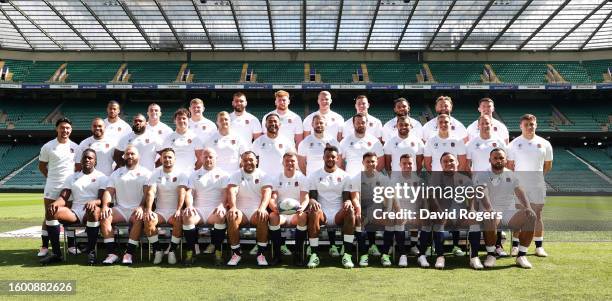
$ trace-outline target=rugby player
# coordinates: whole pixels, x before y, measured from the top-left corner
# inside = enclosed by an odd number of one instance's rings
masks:
[[[129,223],[130,227],[128,244],[126,252],[123,256],[122,263],[127,265],[131,265],[133,261],[133,254],[139,242],[143,227],[143,211],[144,197],[148,189],[148,182],[151,172],[139,164],[139,155],[138,150],[135,146],[129,145],[125,149],[124,158],[126,165],[114,171],[109,178],[106,189],[102,197],[100,230],[104,239],[107,252],[107,256],[102,264],[111,265],[119,260],[118,254],[117,245],[114,239],[113,229],[113,225],[120,223]],[[114,198],[115,203],[112,209],[109,205]]]
[[[44,144],[40,151],[38,168],[42,175],[46,178],[43,197],[45,212],[47,212],[48,206],[59,198],[62,187],[68,177],[74,173],[75,164],[74,159],[75,151],[78,145],[70,140],[70,136],[72,132],[72,122],[66,118],[60,118],[55,122],[56,138]],[[47,229],[46,217],[42,224],[42,229],[41,233],[42,245],[37,255],[39,257],[44,257],[48,255],[49,239],[49,235]],[[71,252],[78,253],[78,249],[74,245],[74,239],[69,244],[72,249]],[[51,224],[57,224],[56,220],[51,220]]]
[[[507,163],[506,151],[501,148],[495,148],[490,153],[490,170],[482,172],[478,172],[475,176],[475,184],[485,186],[487,192],[481,202],[483,206],[483,211],[496,212],[501,212],[501,219],[487,219],[484,224],[485,228],[484,235],[487,254],[484,266],[488,268],[494,267],[496,262],[496,249],[495,245],[496,239],[496,230],[499,225],[511,228],[509,229],[520,231],[520,242],[518,255],[516,259],[516,264],[523,268],[532,268],[531,264],[526,257],[526,253],[533,237],[536,220],[536,213],[532,210],[528,200],[515,173],[505,167]],[[515,197],[523,207],[517,210],[515,207]]]
[[[377,118],[369,114],[368,112],[370,105],[368,98],[364,95],[358,95],[355,99],[355,105],[356,113],[361,113],[366,115],[368,120],[366,127],[366,133],[373,135],[377,138],[382,140],[383,133],[383,129],[382,122]],[[352,117],[345,121],[342,127],[342,137],[346,137],[354,133],[353,119]]]
[[[225,111],[217,113],[217,125],[218,131],[210,135],[208,139],[204,144],[205,149],[207,147],[213,149],[217,155],[224,159],[218,162],[217,166],[228,173],[231,174],[239,170],[239,159],[241,154],[248,149],[248,145],[231,126],[230,114]]]
[[[192,173],[194,169],[199,169],[200,165],[199,160],[202,148],[202,142],[193,131],[188,128],[189,113],[190,112],[183,108],[179,108],[174,114],[174,121],[176,126],[176,130],[166,138],[162,145],[161,149],[170,148],[174,150],[176,155],[175,168],[179,171],[188,175]]]
[[[303,137],[307,137],[313,131],[312,124],[313,117],[318,114],[318,115],[325,116],[327,122],[326,126],[327,134],[335,138],[340,142],[342,138],[342,129],[344,122],[344,118],[337,113],[331,110],[332,97],[330,91],[321,91],[318,95],[317,102],[319,106],[319,110],[310,114],[304,119],[303,123],[304,133]]]
[[[262,125],[264,133],[267,131],[266,124],[267,116],[274,113],[280,117],[280,130],[279,135],[294,143],[294,145],[299,145],[299,144],[303,138],[303,126],[301,117],[289,109],[290,99],[289,93],[283,90],[279,90],[274,94],[275,98],[275,103],[276,109],[263,116],[262,121]]]
[[[189,111],[190,113],[190,117],[188,125],[189,129],[194,132],[197,137],[202,141],[206,141],[209,135],[213,133],[216,129],[216,125],[210,120],[203,116],[205,110],[204,103],[200,98],[195,98],[190,101]]]
[[[321,225],[336,226],[342,227],[344,254],[342,258],[342,265],[346,268],[354,267],[352,260],[352,252],[355,228],[360,225],[361,210],[359,202],[359,189],[352,178],[343,170],[337,167],[336,163],[339,155],[337,147],[329,146],[324,149],[324,168],[317,171],[308,178],[309,186],[308,234],[311,251],[307,267],[312,268],[319,266],[320,262],[317,251],[318,251],[320,229]],[[328,231],[330,243],[330,256],[335,257],[340,256],[335,243],[335,230]]]
[[[147,130],[146,120],[143,114],[137,113],[133,118],[132,132],[121,138],[115,150],[113,157],[116,163],[117,167],[121,167],[125,165],[123,157],[127,145],[133,145],[139,150],[139,164],[149,170],[155,169],[156,154],[160,149],[162,142],[159,136],[153,132]]]
[[[323,168],[323,152],[326,146],[330,145],[338,147],[339,145],[338,141],[333,137],[327,134],[326,129],[326,118],[322,115],[318,114],[313,116],[312,123],[313,134],[305,137],[298,147],[298,161],[300,170],[307,176],[309,176],[319,169]]]
[[[271,210],[269,218],[269,223],[270,237],[273,244],[273,251],[274,257],[272,258],[271,265],[279,264],[283,253],[282,248],[287,246],[283,244],[281,236],[281,226],[296,227],[296,241],[294,257],[294,264],[299,265],[303,265],[303,253],[304,243],[307,236],[307,216],[305,211],[309,203],[307,178],[299,171],[297,154],[291,151],[283,154],[283,171],[276,176],[272,178],[273,190],[269,206]],[[299,201],[301,204],[296,213],[287,215],[283,214],[279,208],[279,204],[287,199],[293,199]]]
[[[237,134],[241,137],[246,145],[250,145],[255,139],[262,135],[262,127],[260,122],[257,117],[246,111],[247,101],[246,95],[240,91],[233,94],[232,103],[233,111],[230,115],[231,123],[231,128],[235,130]]]
[[[441,114],[436,119],[438,125],[436,126],[437,130],[437,135],[430,137],[427,141],[424,148],[424,163],[425,167],[428,172],[435,171],[442,171],[442,166],[440,160],[442,154],[446,152],[452,153],[457,157],[460,171],[466,170],[467,161],[466,160],[466,151],[464,142],[460,139],[455,138],[450,134],[451,121],[451,117],[445,114]]]
[[[504,124],[493,117],[493,113],[495,109],[493,99],[486,97],[479,100],[478,110],[480,113],[480,117],[487,116],[491,121],[491,136],[499,139],[503,141],[507,144],[509,143],[509,132]],[[476,138],[480,136],[479,132],[480,130],[479,123],[480,118],[479,118],[467,127],[468,139],[472,139]]]
[[[230,175],[225,171],[216,166],[217,158],[216,152],[210,148],[205,148],[202,153],[202,158],[203,166],[192,174],[189,179],[189,189],[185,203],[185,208],[183,211],[183,231],[186,241],[187,252],[184,261],[185,265],[192,265],[195,261],[194,255],[196,252],[196,247],[198,238],[197,225],[213,225],[211,232],[211,243],[203,253],[215,253],[215,265],[222,265],[221,244],[225,238],[226,222],[226,209],[227,197],[226,190]]]
[[[509,146],[508,159],[508,165],[510,169],[515,171],[526,193],[527,198],[530,202],[531,207],[535,212],[537,217],[533,239],[536,247],[535,252],[536,256],[543,257],[549,256],[543,247],[543,238],[544,228],[542,218],[542,211],[545,203],[546,191],[546,185],[544,181],[544,176],[552,169],[553,151],[551,144],[545,139],[536,134],[537,124],[537,120],[536,116],[529,114],[525,114],[520,119],[520,126],[522,134],[511,142]],[[514,257],[518,252],[518,241],[514,238],[511,253]]]
[[[423,141],[427,142],[430,138],[436,136],[438,132],[438,125],[439,127],[438,117],[442,115],[446,115],[450,118],[449,125],[449,132],[450,136],[456,139],[461,140],[465,143],[468,139],[467,135],[467,131],[464,125],[459,121],[453,117],[451,115],[453,108],[453,104],[452,99],[448,96],[441,96],[436,99],[435,104],[435,110],[438,116],[430,120],[423,126],[422,131],[422,137]]]
[[[409,154],[411,160],[414,160],[411,165],[414,171],[420,172],[423,165],[424,144],[420,138],[414,135],[410,135],[411,130],[410,119],[404,116],[397,117],[397,134],[385,142],[383,147],[385,162],[385,169],[389,175],[393,171],[401,171],[400,161],[400,157],[405,154]]]
[[[185,201],[188,182],[188,176],[175,168],[174,164],[176,155],[173,149],[167,148],[160,151],[162,166],[154,170],[151,175],[147,184],[149,188],[145,196],[145,200],[143,214],[143,220],[144,232],[152,246],[154,254],[154,259],[153,264],[161,264],[164,253],[160,246],[157,228],[157,225],[166,223],[172,225],[172,233],[170,247],[168,253],[168,264],[175,264],[177,261],[175,251],[181,242],[182,232],[182,216],[181,211]],[[155,211],[153,211],[153,203],[155,203]]]
[[[367,115],[359,113],[353,116],[354,129],[354,133],[342,140],[339,147],[341,156],[340,167],[345,169],[346,172],[351,176],[357,176],[363,169],[362,161],[363,155],[367,152],[374,152],[377,156],[378,163],[377,170],[382,170],[384,166],[384,158],[383,147],[379,140],[375,137],[366,133]]]
[[[120,111],[121,113],[119,102],[112,100],[108,102],[106,110],[107,112],[107,116],[104,120],[106,131],[108,138],[114,140],[117,144],[122,137],[128,134],[132,131],[129,124],[123,120],[119,117]]]
[[[77,223],[86,224],[88,259],[88,263],[93,265],[96,261],[95,248],[98,236],[99,228],[100,210],[101,198],[104,192],[107,176],[95,169],[96,163],[96,152],[92,149],[84,149],[81,160],[82,171],[73,174],[68,177],[62,187],[62,190],[58,198],[48,206],[46,213],[47,216],[46,221],[47,229],[54,253],[40,260],[41,264],[48,264],[62,261],[62,256],[60,246],[60,223],[72,224]],[[71,195],[73,199],[71,202]]]
[[[407,117],[410,121],[411,129],[410,133],[415,136],[421,138],[422,134],[422,127],[421,122],[411,117],[410,116],[410,103],[404,98],[398,98],[393,101],[394,105],[393,109],[396,116],[392,119],[385,123],[383,127],[383,140],[386,141],[390,140],[392,137],[396,136],[397,128],[397,118],[402,116]]]
[[[260,169],[267,174],[276,174],[282,164],[282,156],[288,151],[294,150],[294,146],[293,141],[280,134],[282,127],[286,125],[282,123],[279,115],[272,113],[265,116],[266,133],[255,140],[252,145],[252,150],[258,157],[259,164],[258,169]]]
[[[266,267],[268,263],[264,254],[266,250],[268,241],[268,229],[269,215],[267,211],[272,192],[272,183],[263,171],[257,167],[258,161],[256,154],[250,150],[241,155],[241,170],[231,175],[227,188],[228,190],[228,209],[226,218],[228,226],[228,237],[231,249],[232,256],[227,265],[231,266],[235,266],[241,261],[240,238],[240,227],[248,224],[256,226],[257,256],[257,265]]]
[[[114,140],[109,138],[105,134],[105,124],[101,118],[94,118],[91,124],[91,128],[92,136],[85,139],[78,145],[74,158],[75,164],[75,171],[81,171],[82,167],[80,161],[84,150],[89,148],[94,150],[96,153],[96,169],[109,177],[113,170],[113,155],[116,145]]]
[[[158,104],[152,103],[148,106],[147,113],[148,119],[147,123],[147,127],[146,131],[153,133],[159,136],[161,141],[162,141],[169,135],[174,131],[170,127],[160,120],[162,115],[161,108]]]

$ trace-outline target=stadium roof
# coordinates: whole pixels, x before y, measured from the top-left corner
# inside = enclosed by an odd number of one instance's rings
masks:
[[[19,1],[0,0],[0,48],[37,51],[60,50],[104,51],[111,50],[213,50],[300,50],[355,50],[382,51],[463,50],[473,51],[488,50],[536,50],[540,51],[612,49],[612,1],[608,0],[454,0],[450,1],[404,0],[210,0],[28,0]]]

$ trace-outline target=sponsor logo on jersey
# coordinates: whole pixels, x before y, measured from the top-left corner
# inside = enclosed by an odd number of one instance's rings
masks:
[[[74,149],[72,148],[70,148],[70,152],[73,153],[74,153]]]
[[[105,148],[109,148],[110,147],[109,143],[106,143],[105,146]]]
[[[511,182],[511,179],[509,177],[506,177],[506,182],[509,182],[507,183]]]
[[[542,148],[542,145],[541,144],[537,144],[538,149],[539,148]]]

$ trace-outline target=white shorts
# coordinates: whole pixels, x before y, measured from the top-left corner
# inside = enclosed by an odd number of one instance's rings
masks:
[[[62,190],[62,185],[52,185],[48,183],[47,183],[44,188],[44,197],[45,199],[56,200],[58,199],[60,194]]]
[[[76,216],[80,223],[84,223],[85,222],[85,218],[86,210],[84,203],[83,205],[79,204],[73,204],[71,210]]]
[[[342,209],[341,207],[335,208],[326,207],[328,208],[321,207],[323,208],[321,208],[325,216],[326,220],[326,225],[329,226],[336,226],[335,221],[335,215]]]
[[[285,220],[285,222],[280,226],[291,226],[291,222],[296,214],[279,214],[280,218]]]
[[[196,210],[201,219],[201,222],[205,224],[207,224],[207,221],[209,217],[212,213],[216,207],[195,207]]]
[[[538,186],[539,187],[523,187],[524,190],[527,198],[530,203],[537,204],[545,204],[546,190],[546,189],[547,188]]]
[[[243,214],[243,220],[245,220],[249,223],[250,223],[250,219],[258,209],[258,207],[253,207],[249,208],[238,208]]]
[[[114,206],[113,208],[117,210],[117,212],[119,212],[126,222],[129,222],[129,220],[133,212],[135,207],[133,208],[128,208],[120,206]]]
[[[508,209],[501,211],[502,213],[502,218],[500,224],[500,225],[504,226],[508,226],[509,225],[509,221],[513,218],[512,217],[519,211],[515,209]]]
[[[176,209],[158,209],[154,211],[156,212],[155,213],[163,217],[164,221],[167,222],[169,221],[170,217],[172,217],[176,211]]]

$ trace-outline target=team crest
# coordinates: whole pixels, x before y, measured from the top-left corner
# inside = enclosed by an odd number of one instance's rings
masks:
[[[512,181],[511,180],[508,176],[506,179],[506,183],[507,181],[508,183]]]
[[[106,143],[105,146],[107,148],[111,147],[110,146],[109,143]]]
[[[193,142],[191,141],[193,140],[189,139],[187,140],[188,144],[191,144]]]
[[[217,144],[218,142],[218,140],[216,138],[214,141],[214,144]]]
[[[217,174],[215,175],[215,179],[217,179],[221,176],[218,174]]]
[[[145,143],[147,143],[147,144],[151,141],[148,139],[149,138],[145,139]]]
[[[283,144],[279,144],[279,148],[282,149],[283,148]]]
[[[294,181],[294,186],[297,187],[299,186],[299,184],[297,180],[295,183]]]
[[[287,122],[290,123],[292,123],[292,119],[290,118],[288,118]]]
[[[158,130],[158,134],[161,135],[162,134],[162,130]]]
[[[234,145],[236,144],[236,140],[231,140],[231,144]]]
[[[373,123],[371,121],[369,124],[370,127],[373,127]]]
[[[202,127],[202,130],[206,130],[206,126],[204,124]]]
[[[523,145],[519,143],[518,146],[518,148],[521,148],[522,146]]]
[[[92,184],[94,182],[96,182],[96,178],[92,178],[91,180]]]
[[[245,125],[246,123],[248,125],[250,122],[247,118],[245,121]]]
[[[542,145],[541,144],[537,144],[538,149],[539,148],[542,148]]]
[[[259,184],[259,179],[255,179],[254,182],[255,184]]]
[[[338,182],[341,182],[342,180],[341,176],[340,178],[339,176],[337,179]]]
[[[119,127],[117,128],[118,132],[121,132],[122,131],[121,127]]]
[[[497,143],[495,142],[493,142],[492,145],[493,147],[497,147]]]
[[[410,145],[412,146],[410,147],[412,147],[416,146],[415,145],[414,141],[413,143],[412,141]]]
[[[177,177],[173,177],[172,180],[172,182],[176,182],[177,181]]]
[[[334,122],[335,120],[335,118],[331,118],[331,121]]]
[[[451,130],[455,130],[455,126],[451,126]]]
[[[70,148],[70,152],[73,153],[74,153],[74,149],[72,148]]]
[[[314,143],[311,142],[310,145],[311,149],[314,145]]]
[[[139,171],[136,175],[139,176],[141,175]]]
[[[497,127],[493,127],[493,130],[496,131],[497,131]]]
[[[367,142],[368,147],[371,147],[372,145],[372,143],[371,142]]]

